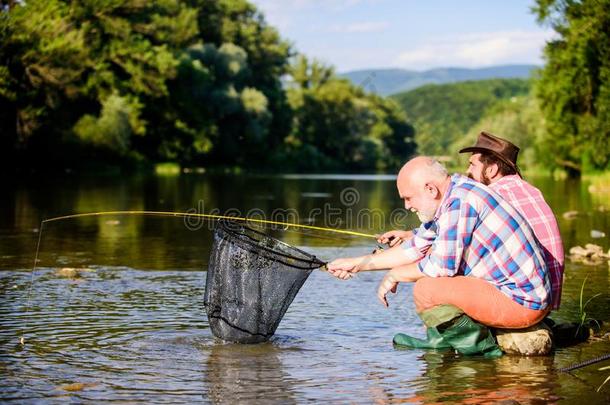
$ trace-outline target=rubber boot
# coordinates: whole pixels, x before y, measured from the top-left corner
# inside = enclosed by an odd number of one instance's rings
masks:
[[[460,309],[451,305],[441,305],[422,312],[419,315],[427,326],[427,340],[417,339],[404,334],[397,334],[394,338],[394,343],[398,345],[415,348],[434,349],[452,348],[465,355],[477,355],[481,354],[487,357],[497,357],[503,354],[490,330],[485,326],[476,322],[469,317]]]
[[[464,314],[459,317],[443,330],[439,331],[444,341],[461,354],[468,355],[483,355],[486,357],[498,357],[503,354],[489,328],[473,320],[468,316]]]
[[[413,337],[400,333],[395,335],[393,339],[393,343],[398,346],[402,346],[411,348],[426,349],[449,349],[453,347],[445,341],[443,337],[439,332],[436,327],[427,327],[427,339],[421,339]]]
[[[439,331],[439,329],[447,325],[452,321],[463,314],[462,310],[452,305],[440,305],[419,313],[419,315],[427,327],[427,339],[420,339],[400,333],[394,336],[393,343],[398,346],[423,349],[449,349],[453,347],[445,341]]]

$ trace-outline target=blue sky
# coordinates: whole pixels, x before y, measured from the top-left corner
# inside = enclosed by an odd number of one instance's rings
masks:
[[[541,64],[542,49],[546,41],[552,37],[552,31],[547,27],[539,26],[530,10],[533,0],[352,0],[251,0],[264,14],[269,23],[279,29],[281,35],[292,42],[297,50],[336,67],[339,72],[357,69],[395,67],[413,70],[424,70],[437,67],[482,67],[503,64]]]

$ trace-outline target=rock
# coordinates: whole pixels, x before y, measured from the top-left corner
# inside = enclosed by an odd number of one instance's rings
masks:
[[[602,263],[606,260],[610,258],[610,251],[607,253],[604,252],[602,247],[594,244],[586,244],[584,248],[580,246],[576,246],[569,249],[569,257],[571,261],[576,262],[581,262],[586,265],[598,265]]]
[[[577,246],[570,248],[569,253],[574,256],[584,256],[584,257],[588,256],[588,251],[582,247],[580,246]]]
[[[590,252],[594,255],[604,255],[604,253],[602,247],[598,245],[588,243],[588,244],[585,245],[585,249]]]
[[[83,389],[96,386],[99,383],[84,383],[76,382],[78,383],[65,384],[57,387],[57,389],[71,392],[82,391]]]
[[[552,346],[552,334],[550,330],[546,325],[541,323],[524,329],[496,329],[496,338],[499,346],[505,353],[512,354],[516,354],[529,356],[536,355],[545,355],[551,352]]]
[[[56,276],[67,278],[74,279],[80,278],[83,272],[90,272],[93,270],[86,268],[75,268],[63,267],[65,268],[60,268],[55,271]]]
[[[571,220],[576,218],[579,214],[579,212],[577,211],[567,211],[562,214],[563,218],[567,220]]]
[[[606,236],[605,232],[600,231],[598,230],[592,229],[590,232],[590,236],[595,239],[602,238],[603,238]]]

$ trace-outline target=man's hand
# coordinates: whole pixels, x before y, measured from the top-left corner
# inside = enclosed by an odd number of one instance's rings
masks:
[[[392,271],[388,271],[388,272],[384,277],[378,288],[377,295],[379,299],[385,307],[389,307],[389,305],[386,296],[389,292],[396,293],[398,282],[395,277]]]
[[[386,296],[388,292],[395,293],[399,282],[414,282],[426,276],[425,274],[420,271],[416,263],[411,263],[401,266],[395,267],[388,271],[384,277],[378,288],[377,294],[380,301],[387,307],[389,306]]]
[[[380,243],[387,244],[391,247],[397,246],[406,240],[411,238],[413,235],[412,231],[392,230],[381,235],[376,239]]]
[[[331,262],[327,264],[327,269],[330,274],[340,279],[346,280],[352,277],[354,273],[360,271],[360,266],[366,258],[366,256],[359,257],[347,258],[342,258],[336,259]]]

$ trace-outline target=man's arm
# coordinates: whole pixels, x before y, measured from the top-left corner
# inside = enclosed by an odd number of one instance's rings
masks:
[[[400,266],[409,263],[409,259],[405,254],[404,249],[398,248],[391,248],[378,253],[350,258],[340,258],[328,263],[327,268],[329,273],[340,279],[349,279],[352,273],[362,271],[366,271],[388,269]]]
[[[436,238],[434,223],[421,224],[423,225],[412,233],[413,237],[400,245],[373,254],[350,258],[341,258],[333,261],[327,265],[328,272],[338,278],[345,280],[350,278],[352,273],[361,271],[384,270],[415,262],[421,259],[426,253]]]

